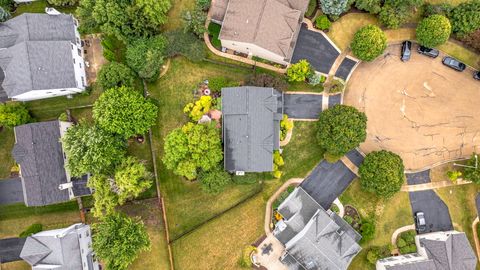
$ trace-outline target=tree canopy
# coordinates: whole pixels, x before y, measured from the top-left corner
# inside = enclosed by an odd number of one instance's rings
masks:
[[[366,139],[367,118],[365,114],[350,106],[342,105],[335,105],[335,106],[322,112],[320,115],[318,123],[317,140],[321,147],[326,150],[327,154],[337,157],[340,157],[356,147]]]
[[[103,90],[105,90],[116,87],[124,86],[128,87],[132,87],[134,83],[135,76],[130,68],[121,63],[116,62],[112,62],[102,66],[98,74],[97,78],[97,82]]]
[[[440,45],[446,42],[450,35],[451,31],[451,27],[450,22],[445,16],[439,15],[432,15],[422,20],[419,24],[416,29],[416,33],[417,41],[423,46],[430,48]]]
[[[88,181],[88,186],[96,191],[92,195],[94,203],[93,207],[92,212],[95,217],[99,218],[115,213],[115,207],[119,205],[119,198],[117,193],[113,192],[112,187],[113,179],[105,175],[97,174],[91,176]]]
[[[136,39],[128,44],[125,57],[126,59],[126,64],[136,72],[140,77],[149,81],[155,81],[158,77],[163,64],[164,63],[165,49],[167,45],[167,41],[165,37],[160,35],[152,37]]]
[[[109,132],[120,135],[125,138],[129,138],[135,135],[145,134],[151,126],[155,124],[158,111],[158,107],[149,100],[145,99],[142,94],[132,88],[123,87],[109,89],[101,94],[93,106],[93,117],[95,121],[100,127]]]
[[[396,192],[400,191],[402,185],[405,179],[403,161],[398,155],[388,151],[383,150],[379,151],[375,151],[368,154],[365,158],[359,169],[361,188],[366,191],[374,193],[382,197],[388,198],[393,196]]]
[[[153,182],[153,176],[147,169],[144,162],[140,162],[137,158],[129,156],[130,157],[125,158],[115,170],[113,186],[113,191],[117,193],[120,205],[124,203],[129,199],[132,199],[137,197],[143,192],[152,186]]]
[[[464,172],[464,178],[477,184],[480,184],[480,160],[479,160],[477,165],[477,161],[475,157],[476,153],[474,153],[468,161],[466,165],[470,167],[465,167]]]
[[[356,0],[355,2],[355,6],[359,9],[364,10],[372,14],[378,14],[381,10],[382,5],[382,1],[380,0]]]
[[[358,30],[355,34],[353,40],[351,44],[351,49],[355,56],[364,61],[371,61],[381,55],[387,47],[387,39],[385,34],[379,27],[372,25],[367,25]]]
[[[97,174],[107,174],[113,171],[114,167],[122,160],[126,152],[126,144],[123,139],[108,132],[96,126],[90,126],[82,122],[81,124],[73,126],[67,129],[65,135],[62,139],[63,147],[67,157],[66,167],[72,176],[81,176],[88,173]]]
[[[461,4],[456,7],[450,12],[449,16],[450,22],[451,20],[452,28],[453,32],[463,37],[464,36],[475,31],[475,30],[480,29],[480,0],[473,0]]]
[[[384,6],[382,8],[379,14],[379,19],[382,24],[389,28],[395,29],[399,27],[412,17],[416,8],[422,6],[424,0],[400,0],[402,1],[394,0],[385,0]]]
[[[324,14],[338,16],[340,15],[349,9],[351,4],[349,0],[320,0],[320,6]]]
[[[93,224],[93,248],[96,254],[105,264],[107,270],[126,270],[129,266],[137,257],[140,252],[150,250],[150,240],[143,222],[138,218],[131,218],[123,214],[115,213],[105,217],[98,223]]]
[[[220,130],[216,128],[214,123],[210,124],[198,124],[188,123],[181,128],[174,129],[165,139],[163,162],[167,168],[173,170],[175,174],[186,177],[187,179],[192,180],[196,178],[198,170],[209,171],[215,168],[223,159],[223,154],[220,134]]]
[[[0,126],[10,127],[10,128],[21,125],[25,124],[31,121],[32,119],[25,105],[21,103],[15,102],[9,102],[2,104],[0,102]]]

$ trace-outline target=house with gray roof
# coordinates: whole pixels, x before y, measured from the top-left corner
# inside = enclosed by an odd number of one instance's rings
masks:
[[[242,87],[222,88],[222,119],[223,123],[222,128],[224,147],[224,164],[225,170],[232,172],[266,172],[273,171],[273,152],[279,149],[280,145],[280,122],[283,116],[283,94],[272,88],[246,86]]]
[[[86,78],[85,65],[83,57],[83,50],[79,34],[77,30],[78,23],[72,15],[63,14],[49,8],[47,14],[35,14],[25,13],[0,24],[0,96],[16,100],[24,101],[76,94],[84,91],[86,87]]]
[[[304,14],[308,8],[309,0],[216,0],[212,2],[211,13],[212,21],[222,25],[219,37],[221,41],[222,47],[251,56],[254,56],[285,65],[289,63],[292,57],[298,35],[299,34]]]
[[[22,184],[24,202],[26,206],[41,206],[54,204],[68,201],[77,197],[89,195],[93,192],[87,187],[88,175],[78,178],[70,176],[64,166],[66,157],[60,139],[72,123],[59,121],[49,121],[22,125],[14,128],[15,138],[15,143],[12,154],[16,162],[20,168],[20,176]]]
[[[285,247],[285,251],[280,260],[291,270],[343,270],[347,269],[354,257],[362,250],[358,243],[361,237],[353,228],[335,213],[330,210],[325,210],[305,191],[301,187],[297,187],[278,207],[278,212],[283,218],[281,221],[277,222],[273,234]]]
[[[477,266],[477,258],[465,233],[456,231],[450,231],[446,232],[435,232],[427,234],[417,235],[415,239],[417,249],[417,253],[403,255],[385,258],[377,261],[376,268],[378,270],[467,270],[474,270]]]
[[[32,266],[32,270],[50,269],[61,270],[99,270],[100,267],[92,247],[92,242],[90,226],[79,223],[66,228],[40,232],[28,237],[26,240],[20,255],[22,259]]]

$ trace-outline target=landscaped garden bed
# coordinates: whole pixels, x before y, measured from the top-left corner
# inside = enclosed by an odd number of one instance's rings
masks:
[[[415,244],[415,238],[416,234],[415,230],[408,230],[410,231],[402,232],[398,237],[396,243],[396,245],[401,255],[402,254],[408,254],[417,252],[417,248]]]

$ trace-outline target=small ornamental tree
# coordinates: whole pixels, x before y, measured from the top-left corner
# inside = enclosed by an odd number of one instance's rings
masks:
[[[135,77],[131,69],[123,64],[122,63],[112,62],[101,67],[97,77],[97,82],[103,90],[105,90],[116,87],[124,86],[128,87],[132,87],[134,83]]]
[[[126,64],[139,75],[139,77],[147,80],[151,82],[155,81],[158,77],[164,61],[165,53],[165,49],[167,45],[167,39],[161,35],[148,38],[140,38],[133,41],[128,44],[125,57],[126,59]]]
[[[388,151],[382,150],[369,153],[364,160],[359,169],[360,181],[362,189],[366,191],[374,193],[381,197],[388,198],[392,197],[395,193],[399,191],[405,179],[403,161],[398,155]]]
[[[468,161],[467,164],[468,167],[465,167],[464,172],[464,178],[477,184],[480,184],[480,160],[477,161],[477,158],[475,158],[476,153],[474,153]]]
[[[97,174],[104,174],[112,172],[114,168],[123,158],[126,152],[126,142],[121,138],[113,135],[96,126],[89,126],[82,123],[68,128],[62,140],[63,148],[67,157],[66,167],[72,176],[81,176],[88,173]]]
[[[317,140],[321,147],[326,150],[326,154],[332,156],[339,158],[356,147],[366,139],[367,118],[365,114],[350,106],[342,105],[336,105],[332,108],[328,109],[320,114],[318,123]]]
[[[320,0],[320,6],[324,14],[336,16],[340,15],[349,9],[349,0]]]
[[[416,29],[416,37],[418,42],[423,46],[430,48],[440,45],[446,42],[450,35],[451,31],[451,27],[450,22],[445,16],[439,15],[433,15],[424,19],[420,22]]]
[[[289,82],[300,82],[304,81],[314,72],[310,64],[307,60],[303,59],[304,60],[301,60],[297,63],[290,65],[290,66],[287,70],[287,77]]]
[[[13,102],[10,102],[3,104],[0,103],[0,126],[3,126],[11,128],[17,126],[25,124],[31,121],[32,119],[25,105],[21,103]]]
[[[140,251],[150,251],[150,240],[146,229],[142,221],[138,218],[131,218],[123,214],[115,213],[102,218],[100,222],[93,225],[93,249],[100,260],[104,262],[107,270],[126,270],[129,266],[137,257]]]
[[[109,132],[120,135],[125,138],[129,138],[135,135],[144,134],[148,131],[149,128],[155,124],[158,111],[158,107],[149,100],[145,99],[139,92],[131,88],[123,87],[118,88],[113,88],[106,91],[98,98],[93,107],[93,118],[100,127]]]
[[[113,191],[118,195],[120,205],[124,204],[128,199],[132,199],[137,197],[143,192],[152,186],[153,180],[152,182],[153,176],[147,169],[144,163],[140,161],[134,157],[128,156],[130,157],[125,158],[115,170],[114,179],[112,186]]]
[[[367,25],[356,32],[353,40],[351,44],[351,49],[355,56],[364,61],[371,61],[381,55],[387,47],[387,39],[385,34],[379,27],[372,25]]]

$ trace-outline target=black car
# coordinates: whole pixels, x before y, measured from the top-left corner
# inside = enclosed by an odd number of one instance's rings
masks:
[[[415,219],[416,227],[418,232],[425,232],[426,230],[426,225],[425,216],[423,212],[417,212],[415,215]]]
[[[405,62],[409,60],[411,55],[411,47],[412,45],[411,41],[407,41],[409,40],[402,42],[402,47],[401,60]]]
[[[435,58],[439,56],[439,51],[435,49],[429,48],[423,46],[419,46],[417,50],[418,52],[419,53],[430,57]]]
[[[475,71],[473,74],[473,78],[477,80],[480,80],[480,71]]]
[[[466,69],[466,65],[463,63],[451,57],[444,57],[442,61],[443,64],[451,68],[461,72],[465,70]]]

